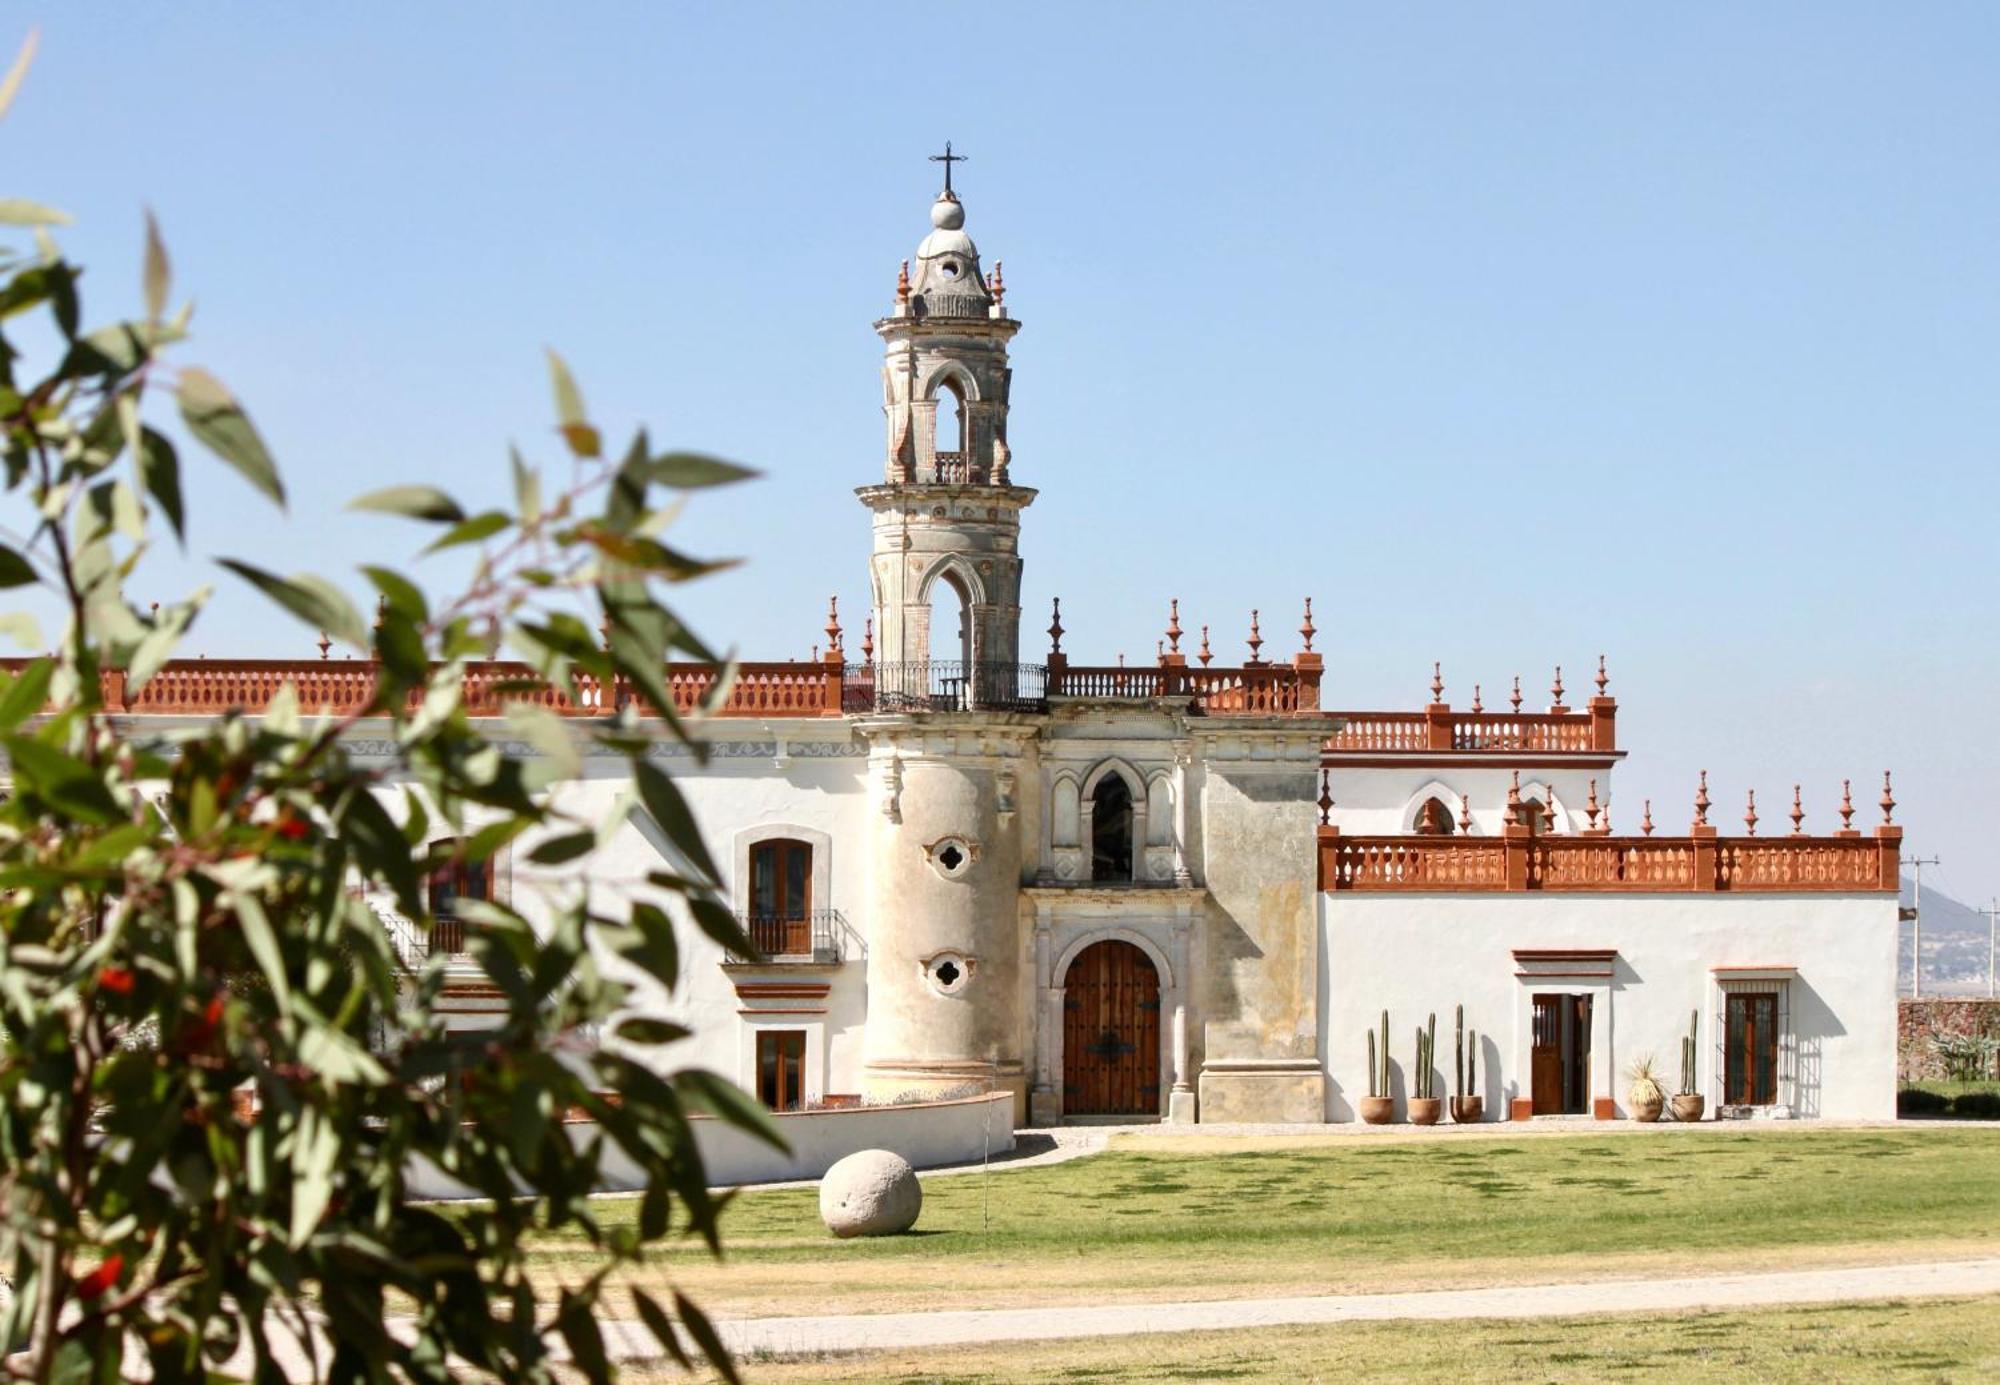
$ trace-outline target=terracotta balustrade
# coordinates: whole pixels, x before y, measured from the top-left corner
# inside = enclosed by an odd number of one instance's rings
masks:
[[[1572,712],[1521,713],[1458,711],[1439,703],[1413,712],[1333,711],[1325,714],[1340,725],[1324,743],[1327,753],[1519,752],[1600,753],[1616,751],[1616,700],[1596,697],[1588,708]]]
[[[1901,827],[1880,826],[1872,836],[1723,838],[1698,830],[1687,837],[1534,836],[1510,827],[1499,837],[1348,836],[1324,825],[1319,830],[1319,879],[1323,890],[1677,892],[1895,892],[1900,870]]]
[[[234,710],[256,713],[266,710],[286,682],[297,688],[300,707],[308,714],[349,715],[369,705],[376,685],[375,664],[363,661],[197,659],[171,662],[129,697],[123,670],[105,671],[101,690],[107,709],[115,713],[210,717]],[[717,713],[722,716],[771,717],[839,716],[842,712],[843,670],[839,663],[792,661],[738,665],[728,696]],[[524,664],[486,660],[466,666],[463,697],[469,715],[499,715],[508,703],[525,702],[543,706],[562,716],[601,717],[628,703],[646,711],[625,681],[607,689],[591,676],[579,674],[576,698],[538,681]],[[677,712],[692,713],[714,685],[717,671],[710,666],[675,665],[666,670],[669,692]],[[27,660],[4,659],[0,669],[17,673]]]
[[[1193,697],[1209,715],[1318,715],[1320,669],[1316,656],[1291,663],[1221,667],[1195,667],[1179,664],[1132,666],[1079,666],[1053,658],[1048,668],[1048,693],[1053,697],[1123,699]]]

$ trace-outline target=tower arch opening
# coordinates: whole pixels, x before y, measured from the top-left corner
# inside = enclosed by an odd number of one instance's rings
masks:
[[[971,480],[968,469],[971,443],[969,407],[965,388],[955,374],[946,374],[939,382],[934,398],[934,445],[939,481],[963,483]]]

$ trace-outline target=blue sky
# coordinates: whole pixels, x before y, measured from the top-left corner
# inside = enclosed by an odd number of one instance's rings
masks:
[[[542,6],[490,4],[407,7],[14,6],[17,26],[42,10],[43,55],[0,135],[8,192],[66,207],[101,316],[136,304],[142,205],[155,207],[196,317],[198,359],[244,396],[279,455],[295,497],[284,521],[216,469],[204,473],[189,560],[152,559],[134,587],[178,593],[219,553],[326,573],[415,551],[414,529],[339,508],[372,486],[429,477],[473,500],[503,493],[509,439],[552,457],[540,347],[563,349],[601,420],[758,464],[770,479],[694,508],[682,537],[750,562],[689,598],[701,625],[755,658],[806,654],[834,591],[857,628],[865,600],[866,514],[850,494],[880,469],[877,317],[923,230],[944,138],[972,156],[958,178],[985,259],[1003,258],[1015,316],[1014,475],[1043,492],[1026,519],[1028,629],[1059,593],[1077,658],[1149,657],[1170,597],[1234,659],[1254,606],[1280,654],[1313,593],[1333,706],[1416,706],[1439,658],[1455,703],[1479,681],[1491,706],[1516,671],[1541,702],[1557,661],[1573,690],[1604,651],[1622,704],[1617,822],[1682,823],[1701,767],[1727,823],[1754,786],[1770,831],[1803,781],[1811,827],[1827,828],[1843,775],[1871,805],[1892,766],[1913,850],[1945,858],[1933,881],[1974,903],[2000,890],[1996,502],[2000,87],[2000,13],[1986,6],[1423,7],[1392,14],[1330,6]],[[191,647],[215,654],[307,654],[312,636],[223,578]]]

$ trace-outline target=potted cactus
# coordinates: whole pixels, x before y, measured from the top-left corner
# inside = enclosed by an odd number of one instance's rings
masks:
[[[1704,1113],[1705,1099],[1697,1090],[1697,1044],[1699,1011],[1697,1007],[1691,1014],[1689,1033],[1681,1041],[1681,1067],[1679,1087],[1671,1102],[1674,1120],[1684,1122],[1698,1122]]]
[[[1456,1007],[1455,1032],[1456,1058],[1456,1084],[1450,1106],[1451,1117],[1455,1123],[1479,1123],[1483,1118],[1483,1098],[1477,1094],[1476,1055],[1477,1035],[1465,1029],[1462,1003]]]
[[[1425,1027],[1417,1031],[1416,1071],[1414,1076],[1413,1093],[1408,1103],[1408,1118],[1413,1124],[1426,1126],[1436,1124],[1442,1112],[1443,1102],[1435,1093],[1434,1055],[1435,1041],[1435,1013],[1431,1012]]]
[[[1655,1070],[1654,1057],[1650,1054],[1643,1054],[1636,1058],[1627,1071],[1629,1084],[1628,1095],[1630,1115],[1635,1120],[1646,1123],[1657,1122],[1664,1108],[1666,1100],[1665,1093]]]
[[[1389,1015],[1385,1008],[1380,1019],[1380,1041],[1378,1046],[1376,1031],[1370,1030],[1367,1035],[1368,1077],[1369,1092],[1358,1104],[1361,1117],[1366,1123],[1378,1125],[1388,1123],[1393,1116],[1393,1100],[1389,1093],[1389,1064],[1388,1055]]]

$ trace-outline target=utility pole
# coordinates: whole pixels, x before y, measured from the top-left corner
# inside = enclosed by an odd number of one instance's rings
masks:
[[[1909,910],[1899,910],[1899,917],[1908,919],[1913,925],[1913,960],[1912,999],[1921,998],[1921,883],[1923,866],[1940,864],[1939,858],[1934,856],[1929,858],[1916,858],[1907,863],[1913,867],[1914,882],[1913,893],[1913,905]]]

